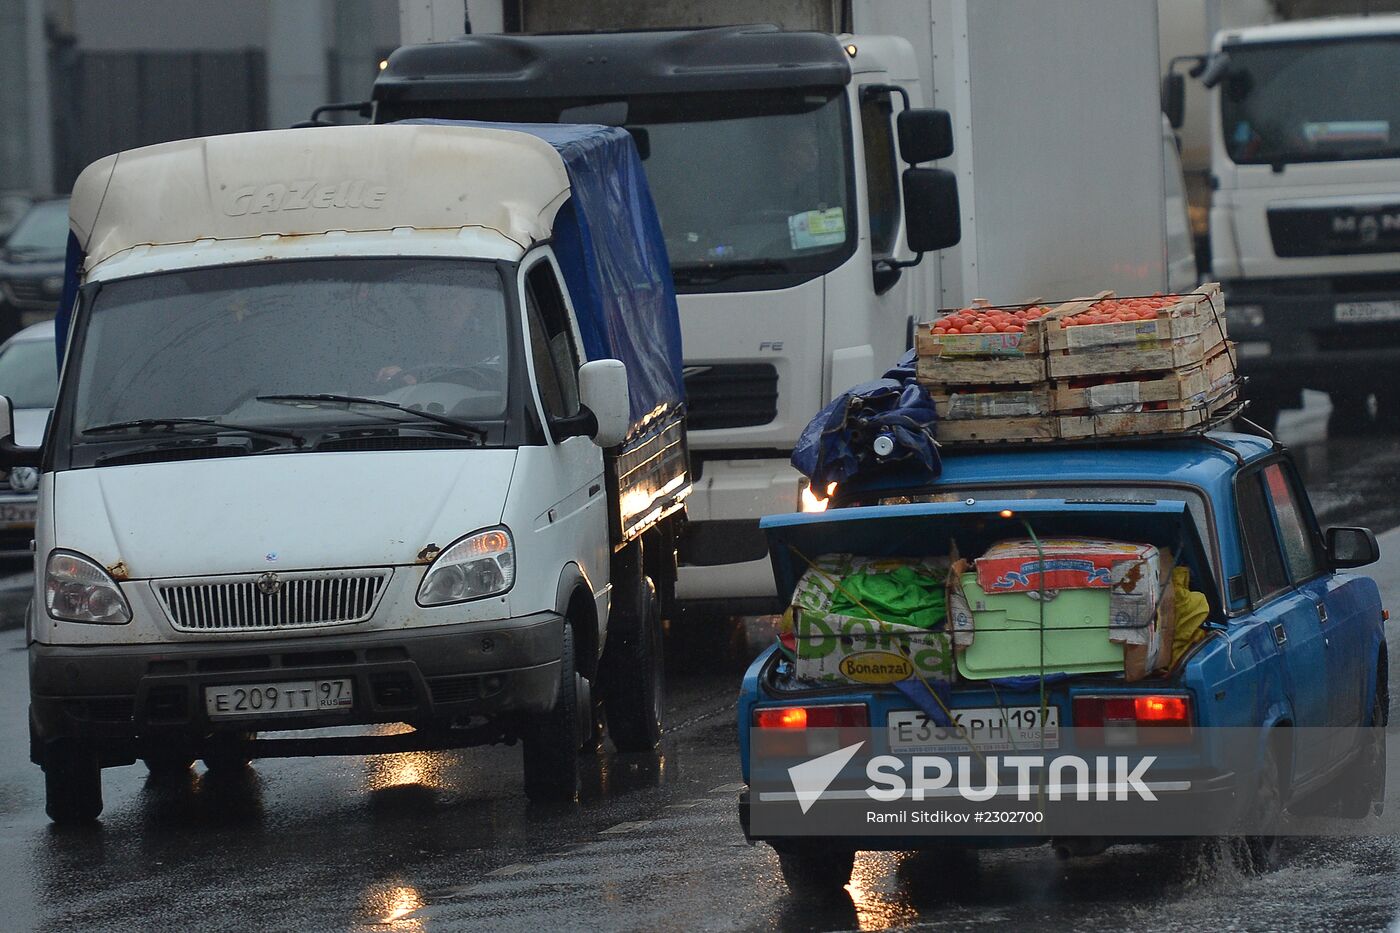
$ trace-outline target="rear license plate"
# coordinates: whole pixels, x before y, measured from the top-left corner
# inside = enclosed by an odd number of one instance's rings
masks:
[[[1334,309],[1334,320],[1338,322],[1357,323],[1400,320],[1400,300],[1384,300],[1382,301],[1362,301],[1338,303]]]
[[[935,725],[922,711],[898,711],[890,713],[887,720],[888,740],[891,754],[912,754],[969,751],[969,742],[984,751],[1024,750],[1044,748],[1059,748],[1058,709],[1051,705],[1046,711],[1043,731],[1041,727],[1041,709],[1037,707],[973,708],[952,710],[955,721],[966,733],[960,736],[957,729]]]
[[[218,719],[347,710],[353,709],[352,683],[350,679],[323,679],[316,680],[211,686],[205,688],[206,711],[211,719]]]
[[[13,526],[34,526],[38,507],[36,503],[5,503],[0,505],[0,525]]]

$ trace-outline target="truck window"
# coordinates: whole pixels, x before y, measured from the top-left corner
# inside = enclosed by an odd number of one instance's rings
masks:
[[[1316,539],[1311,529],[1310,517],[1305,514],[1305,504],[1301,502],[1296,491],[1296,485],[1281,463],[1273,463],[1264,469],[1263,478],[1282,541],[1284,554],[1292,581],[1298,582],[1315,576],[1322,568],[1323,564]]]
[[[1312,161],[1393,158],[1400,154],[1400,99],[1393,90],[1400,79],[1400,40],[1393,36],[1367,36],[1353,38],[1227,45],[1231,65],[1220,90],[1222,133],[1231,160],[1241,164],[1278,164]]]
[[[560,287],[549,262],[538,262],[526,275],[525,300],[530,332],[531,351],[542,403],[550,417],[566,417],[579,413],[577,373],[579,362]]]
[[[893,110],[889,93],[880,93],[863,99],[860,111],[869,207],[869,231],[872,255],[876,258],[885,258],[892,254],[899,216],[898,178],[894,138],[891,118]]]
[[[1285,569],[1270,507],[1261,480],[1261,473],[1253,472],[1239,478],[1236,489],[1243,547],[1252,601],[1258,602],[1268,598],[1289,586],[1289,577]]]

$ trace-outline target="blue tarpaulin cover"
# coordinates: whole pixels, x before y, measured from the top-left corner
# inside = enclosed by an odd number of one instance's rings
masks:
[[[906,368],[903,361],[880,379],[854,386],[825,406],[802,432],[791,458],[793,465],[811,480],[812,486],[818,490],[846,482],[857,475],[877,469],[897,467],[918,474],[922,480],[932,480],[941,474],[941,462],[935,440],[936,411],[928,392],[915,381],[911,362]],[[883,453],[878,447],[888,443],[890,449]]]
[[[680,327],[675,293],[660,223],[632,137],[622,128],[588,125],[482,123],[468,121],[418,120],[408,122],[514,131],[530,134],[551,145],[560,155],[570,181],[571,195],[554,220],[552,245],[574,303],[585,351],[589,359],[614,358],[627,365],[632,423],[636,428],[654,415],[684,403]],[[70,239],[63,299],[56,320],[60,364],[84,256],[75,239]]]
[[[586,353],[590,359],[615,358],[627,365],[632,422],[638,426],[660,409],[678,406],[684,401],[680,328],[676,298],[661,226],[632,136],[621,128],[596,125],[498,123],[440,120],[411,120],[402,122],[508,130],[530,134],[552,145],[563,160],[571,185],[571,197],[554,218],[552,245],[573,300]]]

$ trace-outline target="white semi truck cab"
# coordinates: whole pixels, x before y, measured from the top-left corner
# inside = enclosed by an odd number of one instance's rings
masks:
[[[45,769],[48,813],[57,821],[91,820],[102,810],[100,768],[144,759],[153,772],[184,771],[199,757],[213,770],[242,767],[251,757],[384,752],[522,741],[526,792],[534,799],[574,796],[581,748],[596,746],[600,712],[618,749],[649,750],[660,740],[660,614],[674,578],[674,535],[687,491],[679,326],[660,230],[631,138],[611,127],[403,126],[296,129],[185,140],[116,154],[91,165],[75,183],[70,216],[79,260],[69,266],[71,295],[58,320],[63,359],[59,400],[42,451],[15,444],[9,400],[0,399],[0,460],[41,466],[35,597],[29,623],[32,758]],[[409,724],[368,734],[306,737],[308,728]]]
[[[773,604],[774,584],[758,517],[823,505],[824,491],[809,492],[788,459],[804,425],[837,392],[880,375],[911,344],[912,324],[929,316],[937,300],[922,269],[904,271],[921,253],[957,243],[960,221],[953,175],[916,165],[950,155],[953,137],[947,113],[924,109],[915,53],[904,38],[780,31],[771,25],[706,29],[545,35],[469,35],[451,41],[400,48],[390,56],[373,89],[374,122],[429,118],[602,123],[626,128],[637,142],[660,216],[680,304],[691,461],[695,490],[687,505],[688,527],[681,541],[677,597],[695,605],[717,600],[725,612],[762,611]]]
[[[1240,367],[1250,380],[1251,416],[1271,423],[1280,408],[1300,405],[1300,389],[1318,389],[1332,395],[1334,429],[1357,429],[1367,422],[1366,398],[1374,392],[1382,415],[1400,416],[1400,388],[1393,376],[1400,359],[1400,101],[1400,15],[1302,21],[1223,31],[1192,71],[1213,89],[1210,234],[1213,274],[1224,286],[1232,336],[1239,342]]]

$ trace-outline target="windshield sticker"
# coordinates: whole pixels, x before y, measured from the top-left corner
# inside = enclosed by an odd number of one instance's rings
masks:
[[[1310,122],[1303,124],[1302,131],[1305,138],[1310,144],[1316,145],[1322,143],[1373,143],[1388,144],[1390,139],[1390,126],[1387,120],[1369,120],[1367,121],[1344,121]]]
[[[846,231],[843,208],[836,207],[823,210],[810,210],[791,215],[788,219],[791,249],[800,250],[837,245],[844,243]]]

